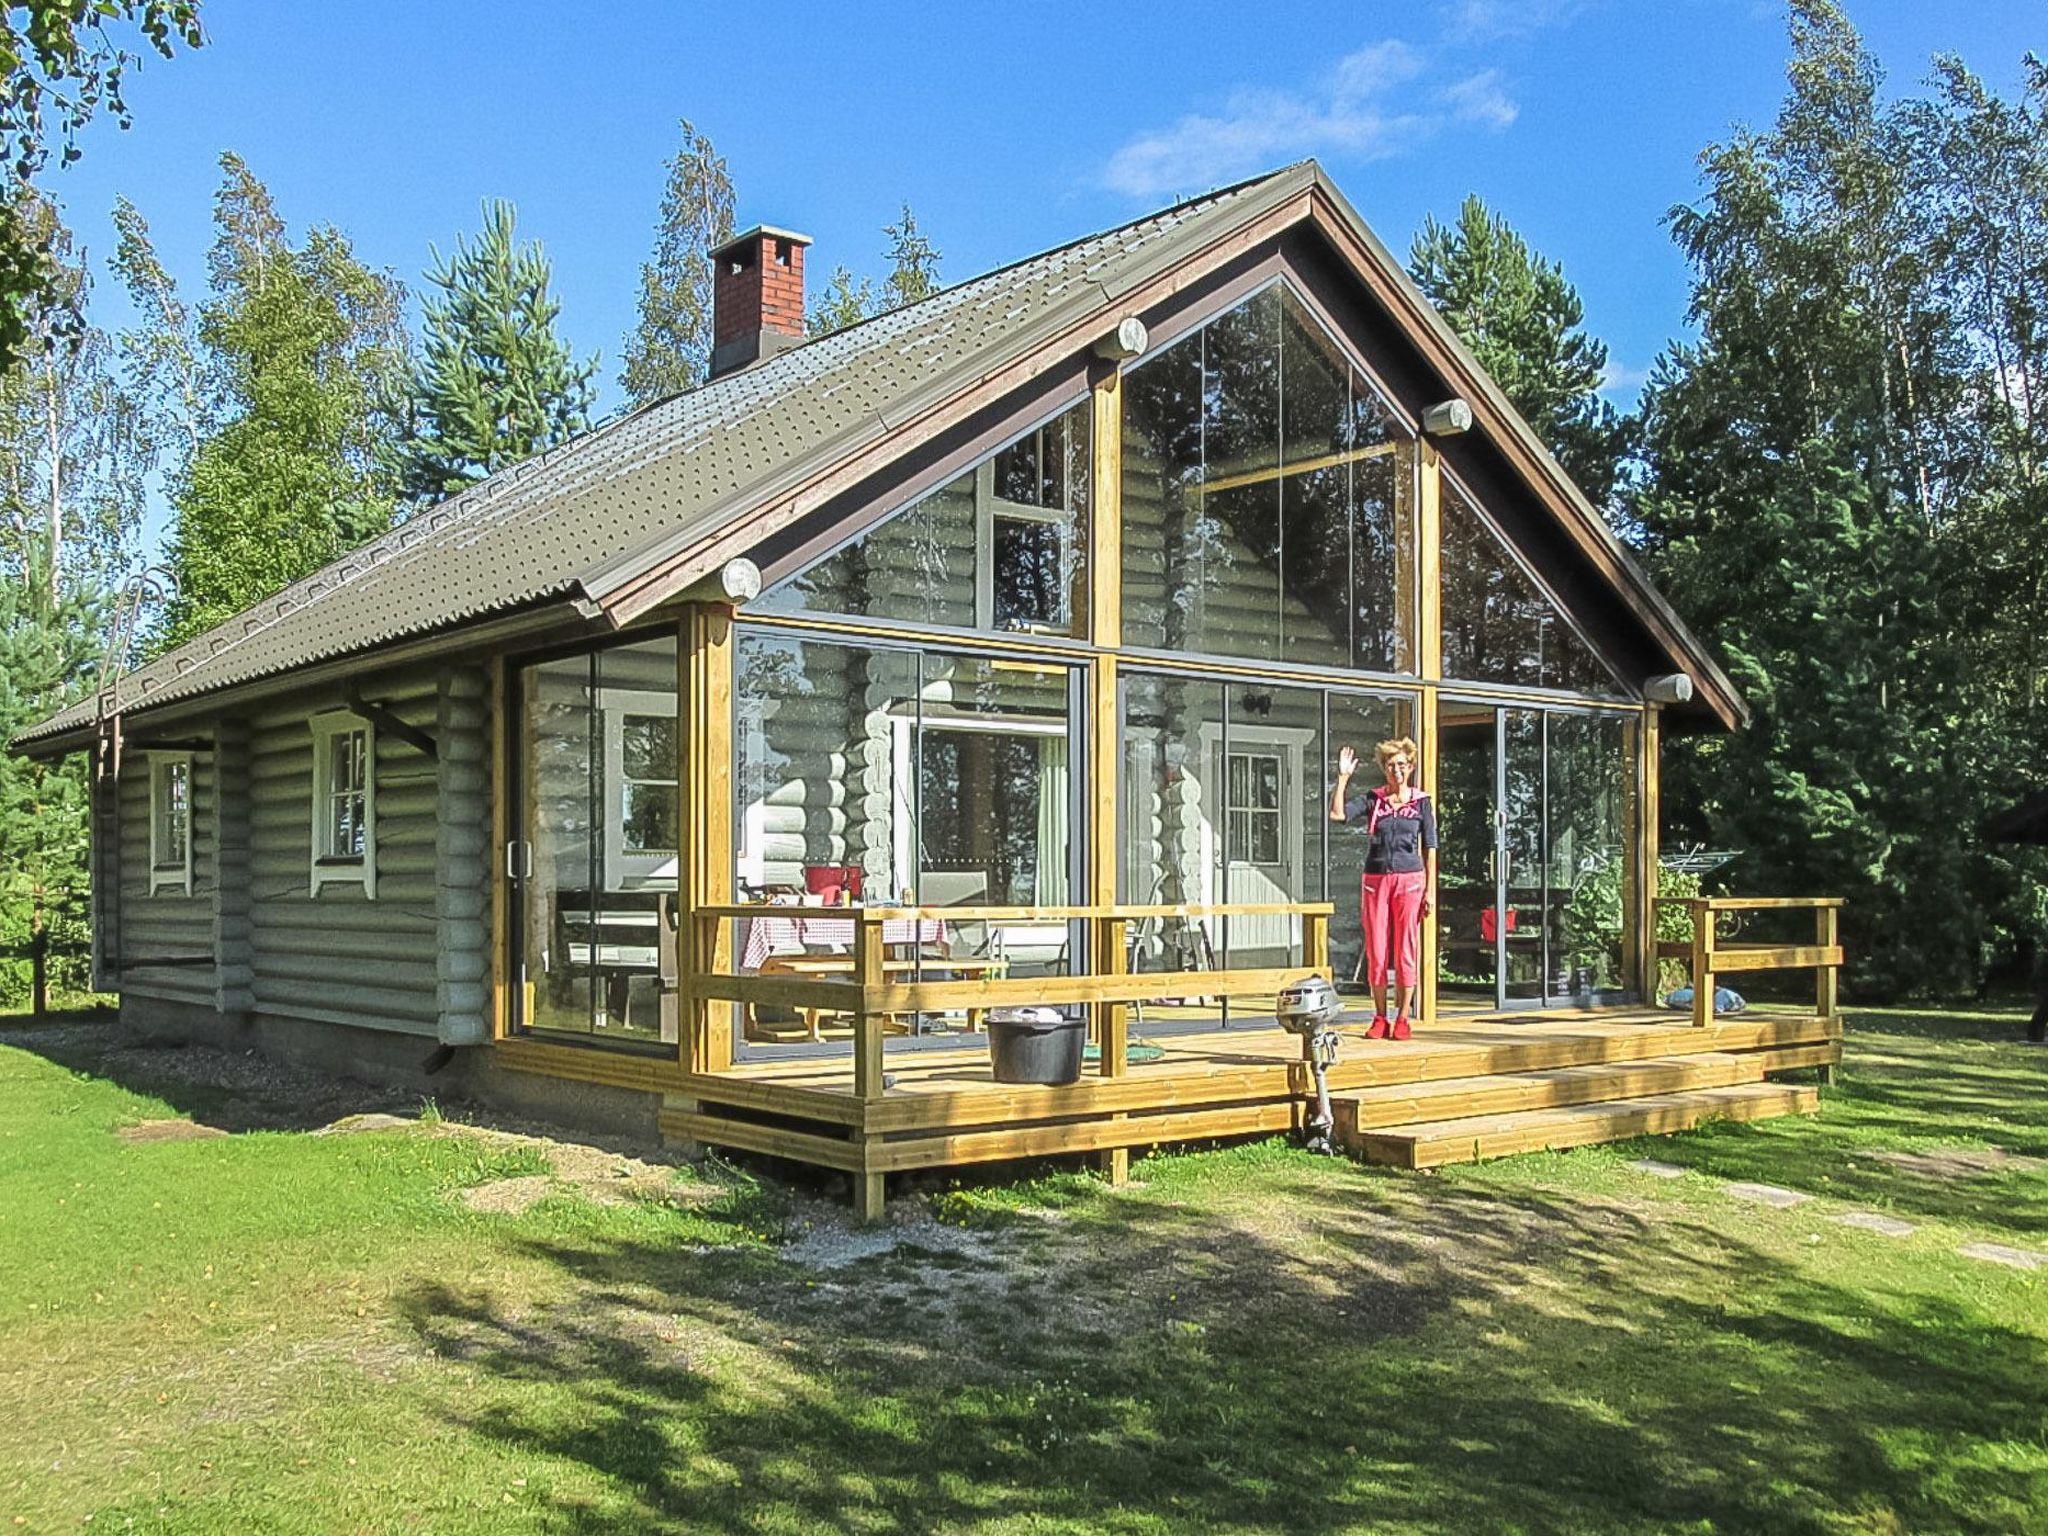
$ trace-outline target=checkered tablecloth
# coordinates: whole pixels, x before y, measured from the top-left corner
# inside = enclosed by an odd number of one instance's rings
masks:
[[[850,948],[855,938],[855,923],[851,917],[776,915],[750,918],[740,965],[742,971],[756,971],[771,953],[795,953],[832,947]],[[941,919],[902,919],[885,921],[881,926],[884,944],[933,944],[945,942],[947,924]]]

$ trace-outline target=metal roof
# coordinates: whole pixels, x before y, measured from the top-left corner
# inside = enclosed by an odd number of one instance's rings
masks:
[[[1301,162],[1008,266],[610,421],[549,452],[494,474],[115,682],[107,713],[150,709],[543,603],[602,599],[646,572],[700,546],[811,475],[890,433],[922,407],[959,395],[1193,254],[1311,189],[1321,191],[1391,277],[1406,285],[1406,276],[1313,162]],[[1415,292],[1416,320],[1476,374],[1519,441],[1536,441],[1432,308]],[[88,699],[15,736],[17,749],[79,735],[100,716],[100,700]],[[1626,553],[1559,470],[1567,498],[1625,563]],[[1686,652],[1725,684],[1711,658],[1678,626]],[[664,573],[679,584],[700,573],[685,568]],[[1632,565],[1625,578],[1650,591]]]

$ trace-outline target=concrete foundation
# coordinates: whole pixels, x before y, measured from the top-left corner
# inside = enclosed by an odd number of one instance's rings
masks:
[[[507,1070],[492,1059],[490,1046],[460,1048],[441,1071],[429,1075],[424,1066],[438,1044],[432,1036],[368,1029],[255,1012],[227,1014],[187,1002],[126,994],[121,1002],[120,1021],[146,1039],[168,1043],[202,1044],[233,1051],[254,1051],[267,1059],[406,1094],[472,1102],[598,1136],[658,1144],[659,1094],[581,1083]]]

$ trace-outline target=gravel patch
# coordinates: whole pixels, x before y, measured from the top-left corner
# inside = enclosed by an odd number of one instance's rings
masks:
[[[1628,1166],[1651,1176],[1664,1179],[1676,1179],[1682,1177],[1688,1170],[1682,1166],[1649,1158],[1644,1158],[1631,1161]]]
[[[2030,1172],[2048,1168],[2048,1160],[2013,1153],[1995,1146],[1942,1148],[1922,1151],[1881,1150],[1864,1154],[1910,1173],[1937,1179],[1950,1180],[2013,1172]]]
[[[118,1128],[115,1132],[117,1140],[130,1144],[138,1144],[220,1138],[229,1134],[220,1128],[182,1119],[153,1119]]]

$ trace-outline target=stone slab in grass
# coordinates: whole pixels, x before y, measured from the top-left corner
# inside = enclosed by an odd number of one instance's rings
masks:
[[[2037,1270],[2048,1266],[2048,1253],[2019,1249],[1993,1243],[1972,1243],[1960,1246],[1956,1251],[1962,1256],[2024,1270]]]
[[[1781,1209],[1794,1207],[1813,1198],[1805,1193],[1769,1184],[1735,1181],[1724,1186],[1727,1193],[1737,1199]]]
[[[1682,1166],[1649,1158],[1632,1160],[1628,1166],[1655,1177],[1666,1179],[1675,1179],[1683,1176],[1687,1169]]]
[[[1891,1237],[1904,1237],[1917,1230],[1915,1224],[1890,1216],[1875,1212],[1859,1211],[1849,1211],[1836,1214],[1831,1219],[1838,1224]]]

